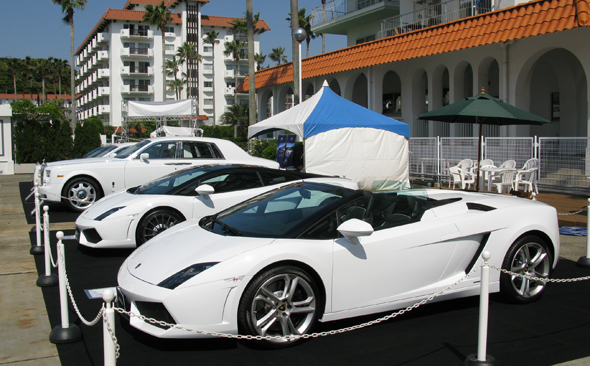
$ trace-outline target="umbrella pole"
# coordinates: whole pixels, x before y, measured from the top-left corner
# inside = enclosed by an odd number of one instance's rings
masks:
[[[480,173],[480,167],[482,144],[482,122],[483,118],[481,117],[476,117],[478,122],[479,128],[478,150],[477,161],[477,169],[476,182],[475,191],[479,193]]]

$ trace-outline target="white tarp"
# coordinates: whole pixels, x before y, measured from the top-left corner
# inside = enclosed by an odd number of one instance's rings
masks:
[[[168,137],[175,136],[202,136],[202,129],[195,129],[187,127],[179,127],[165,126],[161,126],[150,134],[150,137],[164,136]]]
[[[389,131],[372,128],[342,128],[318,134],[307,139],[304,145],[305,167],[307,172],[329,175],[336,175],[345,177],[357,182],[360,188],[374,192],[405,189],[409,188],[409,144],[407,138]]]
[[[188,99],[188,100],[171,101],[163,102],[146,102],[128,101],[128,116],[133,117],[167,116],[190,116],[193,114],[192,107],[192,100]]]
[[[340,97],[330,90],[326,81],[323,88],[310,98],[296,106],[249,127],[247,137],[252,138],[275,130],[288,130],[294,133],[304,141],[304,158],[306,171],[311,173],[344,176],[357,182],[362,189],[374,191],[392,190],[409,188],[409,125],[382,115]]]

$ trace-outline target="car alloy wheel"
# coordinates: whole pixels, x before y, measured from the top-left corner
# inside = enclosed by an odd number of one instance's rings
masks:
[[[72,210],[80,212],[89,207],[102,197],[102,195],[97,182],[89,178],[79,178],[71,181],[65,190],[66,202]]]
[[[312,278],[304,271],[296,267],[288,266],[279,266],[266,271],[256,277],[245,291],[240,303],[239,314],[240,328],[250,334],[263,336],[280,337],[266,342],[265,346],[275,348],[290,346],[303,339],[294,336],[303,335],[310,331],[317,320],[319,309],[318,305],[320,301],[318,288]]]
[[[536,236],[529,235],[518,239],[510,248],[506,254],[502,268],[520,275],[544,279],[548,279],[551,273],[552,259],[545,242]],[[514,302],[523,303],[527,303],[535,301],[539,299],[547,286],[546,282],[539,280],[535,280],[519,276],[502,273],[501,278],[501,288],[504,295]]]
[[[174,211],[166,209],[160,209],[150,213],[143,218],[138,226],[136,238],[137,246],[142,244],[178,223],[185,221],[185,218]]]

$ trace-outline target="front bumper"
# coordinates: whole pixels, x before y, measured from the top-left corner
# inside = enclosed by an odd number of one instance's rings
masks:
[[[80,216],[76,221],[76,227],[78,234],[79,244],[94,248],[136,248],[135,234],[136,220],[132,217],[121,217],[114,219],[98,221]]]
[[[237,309],[232,309],[227,305],[236,303],[235,298],[237,292],[235,286],[222,280],[181,289],[170,290],[144,282],[132,276],[123,266],[119,272],[116,305],[130,313],[129,320],[130,325],[150,335],[161,338],[210,338],[215,336],[199,332],[211,332],[231,334],[237,334]],[[173,324],[184,329],[172,328],[163,324]],[[146,320],[140,319],[140,315],[146,318]]]

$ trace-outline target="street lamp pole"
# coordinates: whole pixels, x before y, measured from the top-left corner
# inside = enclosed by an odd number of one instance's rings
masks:
[[[294,39],[298,42],[299,46],[298,57],[298,71],[299,76],[298,85],[298,97],[299,99],[297,104],[301,103],[303,98],[302,97],[302,63],[301,46],[302,42],[306,39],[307,35],[305,29],[301,28],[298,28],[293,31],[293,35]]]

